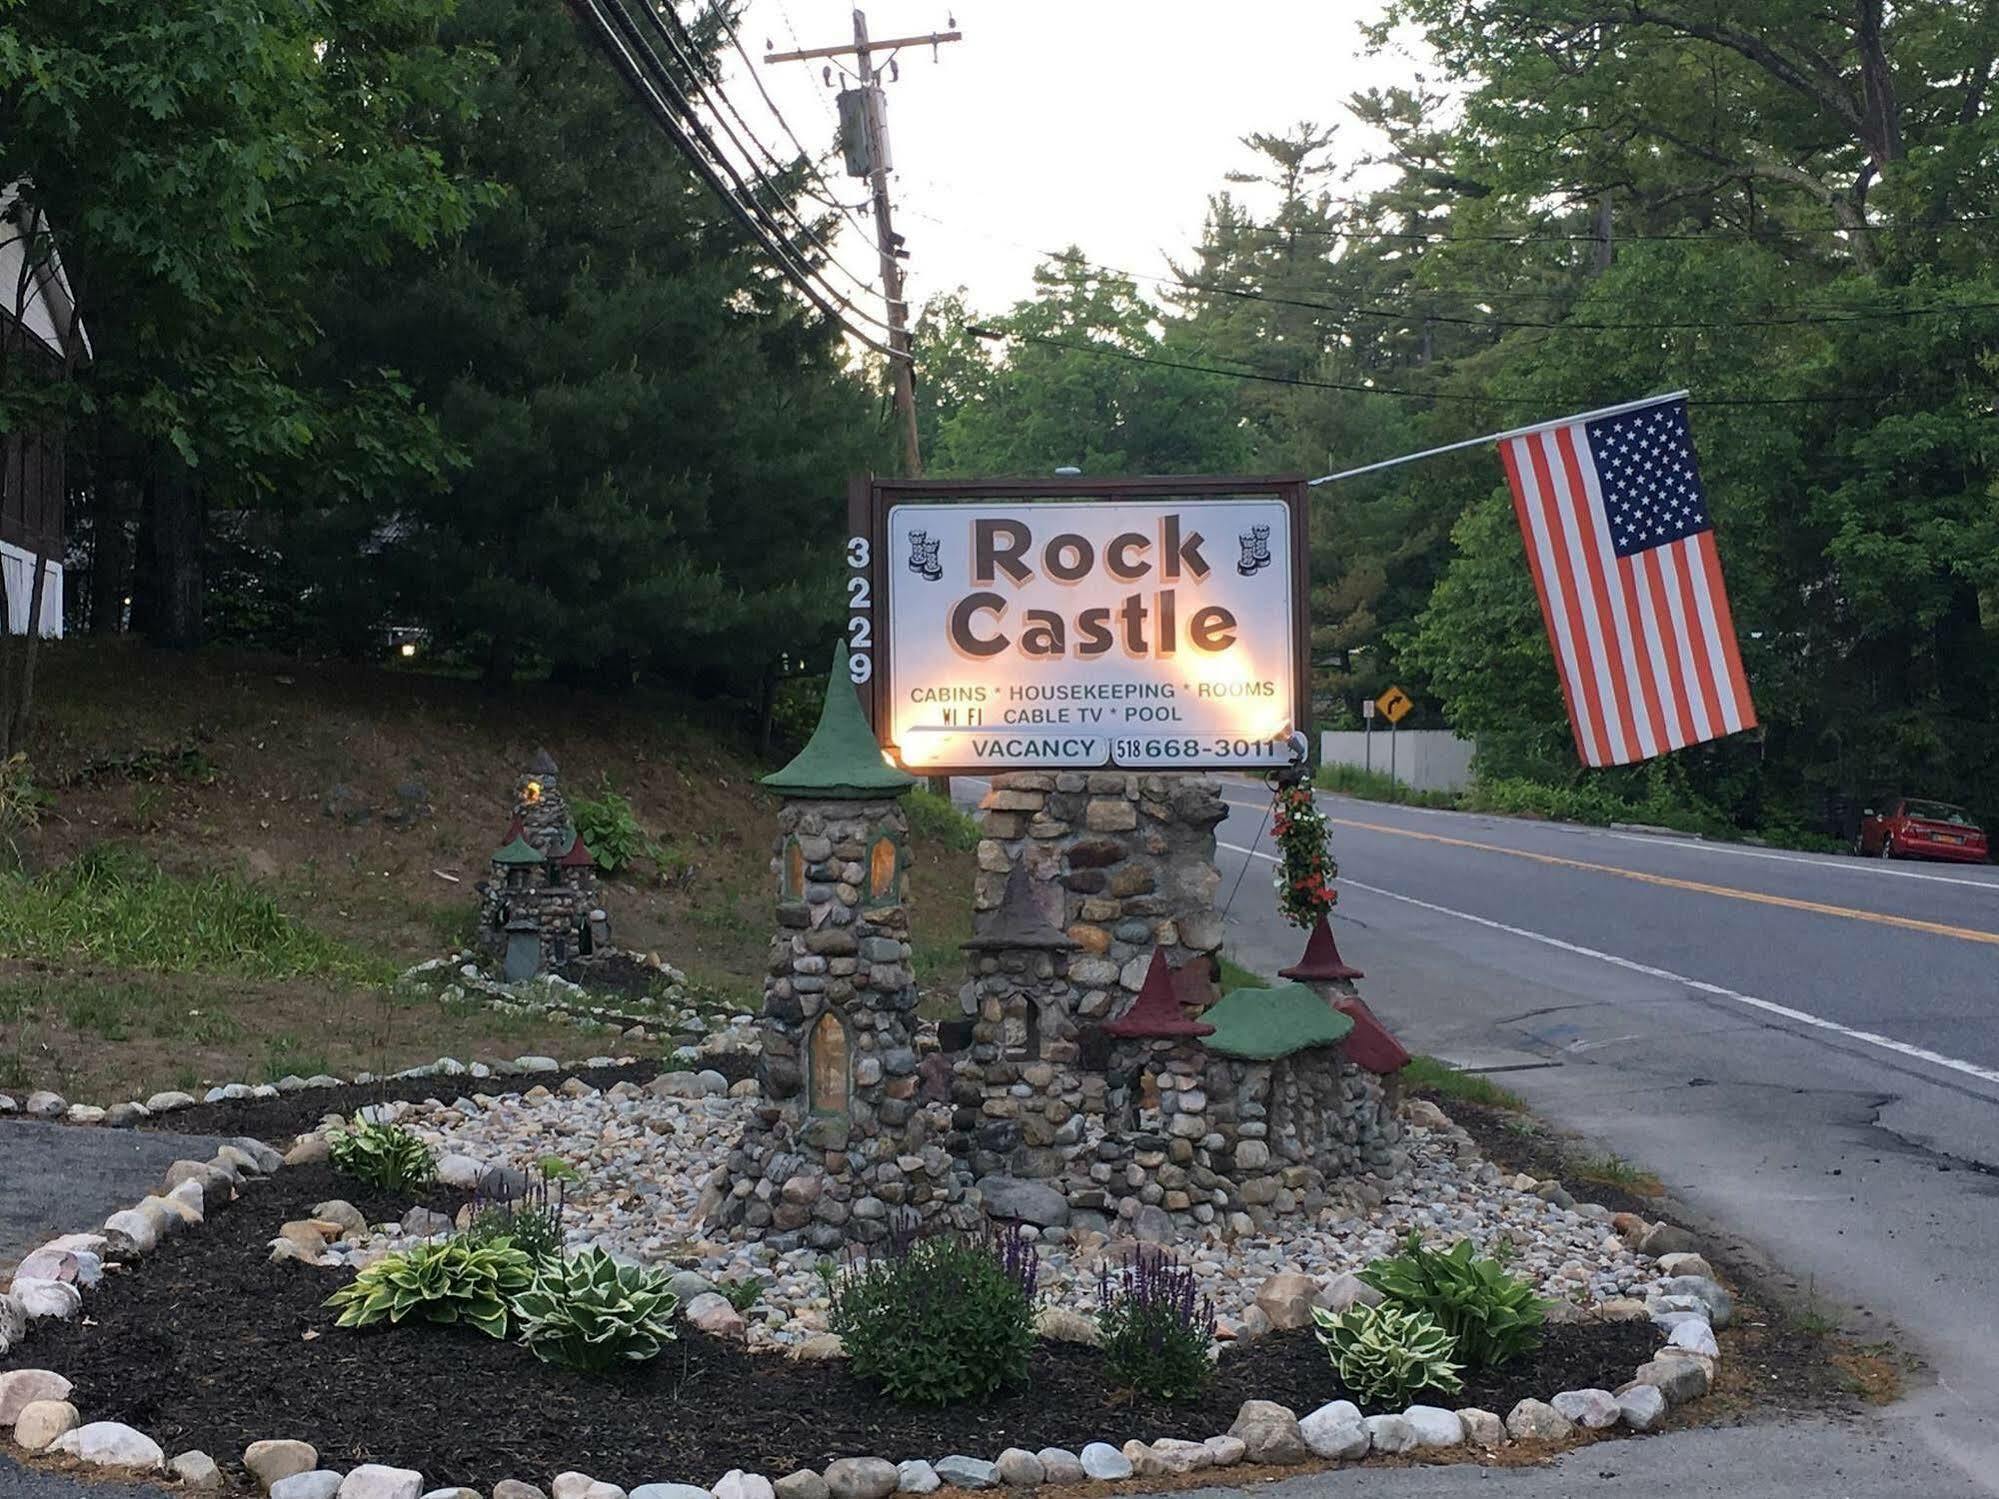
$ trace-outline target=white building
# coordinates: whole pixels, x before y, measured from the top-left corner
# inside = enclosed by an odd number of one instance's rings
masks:
[[[29,431],[8,432],[0,449],[0,582],[4,582],[7,632],[26,633],[37,554],[45,559],[45,580],[38,628],[44,637],[61,636],[63,625],[63,577],[66,453],[60,433]],[[15,182],[0,189],[0,337],[11,373],[44,372],[51,382],[61,380],[72,361],[90,357],[89,343],[76,309],[74,297],[41,211],[22,200]]]

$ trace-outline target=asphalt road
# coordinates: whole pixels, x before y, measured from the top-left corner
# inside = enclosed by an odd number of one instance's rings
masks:
[[[10,1118],[0,1122],[0,1283],[4,1283],[18,1260],[40,1244],[63,1234],[90,1230],[115,1211],[131,1207],[140,1198],[161,1188],[167,1168],[178,1159],[208,1160],[225,1140],[211,1137],[78,1127]]]
[[[1326,798],[1341,875],[1335,931],[1369,1001],[1411,1048],[1493,1072],[1543,1114],[1648,1167],[1737,1247],[1780,1265],[1818,1305],[1864,1335],[1895,1336],[1925,1359],[1934,1378],[1866,1432],[1868,1466],[1890,1451],[1961,1476],[1967,1492],[1999,1494],[1999,870],[1818,856]],[[1232,958],[1266,974],[1297,959],[1302,940],[1274,914],[1266,793],[1251,782],[1230,782],[1220,858]],[[1818,1493],[1787,1460],[1763,1475],[1771,1493]],[[1861,1450],[1826,1454],[1863,1468]]]

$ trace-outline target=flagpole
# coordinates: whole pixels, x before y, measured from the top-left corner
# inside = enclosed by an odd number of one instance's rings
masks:
[[[1647,397],[1583,413],[1505,430],[1432,448],[1311,479],[1308,483],[1314,487],[1469,448],[1495,443],[1526,434],[1581,422],[1596,420],[1667,401],[1685,398],[1690,394],[1686,389]]]

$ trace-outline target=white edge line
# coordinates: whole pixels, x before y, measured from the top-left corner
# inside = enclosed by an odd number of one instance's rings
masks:
[[[1342,885],[1545,945],[1571,954],[1596,959],[1636,973],[1673,983],[1754,1009],[1990,1083],[1999,1085],[1999,1069],[1987,1068],[1872,1032],[1849,1027],[1800,1010],[1600,950],[1342,877]],[[1234,851],[1276,862],[1277,858],[1233,844],[1220,844]]]

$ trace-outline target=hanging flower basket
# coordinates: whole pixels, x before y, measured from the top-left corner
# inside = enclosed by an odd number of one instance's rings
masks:
[[[1281,864],[1273,882],[1280,910],[1289,922],[1301,928],[1310,928],[1336,904],[1337,894],[1332,883],[1338,871],[1329,849],[1329,830],[1308,782],[1278,788],[1273,830],[1281,853]]]

